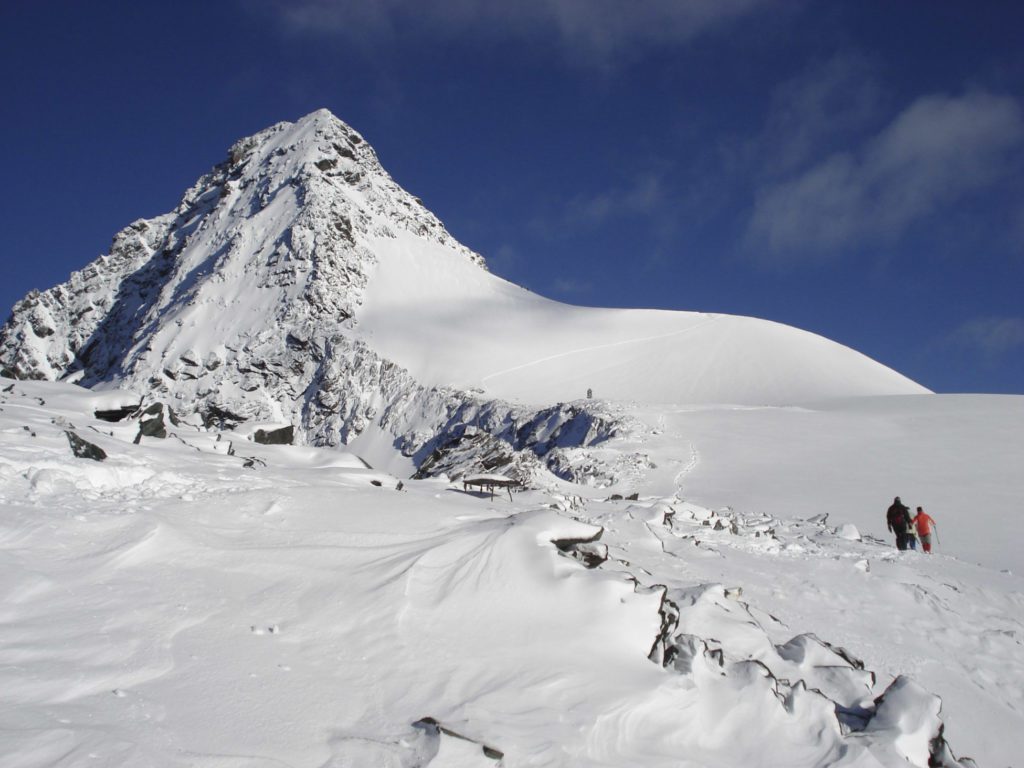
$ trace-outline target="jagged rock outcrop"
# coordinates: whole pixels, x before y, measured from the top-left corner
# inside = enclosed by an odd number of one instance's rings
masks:
[[[84,384],[115,380],[143,383],[156,390],[177,393],[187,389],[205,401],[217,401],[217,383],[230,376],[243,391],[252,392],[303,371],[318,349],[325,350],[356,311],[374,256],[365,243],[367,236],[402,227],[461,252],[482,265],[482,259],[458,244],[429,211],[396,184],[381,167],[372,149],[354,130],[323,110],[293,124],[281,123],[233,145],[227,159],[189,189],[174,212],[149,220],[138,220],[116,235],[109,252],[50,291],[31,293],[18,304],[0,336],[0,362],[19,378],[55,379],[76,373]],[[214,329],[228,332],[211,345],[206,339]],[[200,326],[201,335],[177,330]]]
[[[77,458],[81,458],[90,459],[96,461],[104,461],[107,457],[106,452],[98,446],[82,438],[74,432],[70,430],[65,430],[65,434],[69,442],[73,455]]]
[[[661,626],[650,653],[650,660],[687,677],[716,696],[729,696],[741,689],[745,702],[761,699],[761,708],[776,708],[788,715],[811,716],[834,721],[834,731],[843,735],[859,734],[866,737],[863,742],[878,753],[917,764],[950,768],[972,766],[974,761],[957,759],[944,738],[944,726],[939,716],[942,701],[904,676],[897,677],[879,698],[871,698],[875,675],[864,669],[864,664],[843,649],[831,645],[810,634],[799,635],[782,645],[774,645],[745,603],[733,597],[721,584],[706,584],[687,589],[675,589],[635,587],[638,591],[661,590]]]
[[[162,403],[154,403],[136,412],[135,416],[138,420],[139,429],[134,442],[139,443],[143,437],[153,437],[161,439],[168,437],[168,426],[176,427],[181,423],[174,411]]]
[[[257,429],[253,435],[253,441],[257,443],[269,445],[291,445],[294,440],[294,427],[290,425],[272,429]]]
[[[433,428],[434,436],[424,442],[417,432],[403,434],[401,441],[403,452],[413,457],[419,469],[418,477],[436,476],[443,473],[455,479],[469,472],[501,473],[527,485],[539,482],[546,471],[568,481],[581,482],[593,477],[594,465],[571,461],[567,454],[574,449],[597,445],[630,428],[623,417],[613,413],[600,403],[561,403],[539,411],[510,405],[499,401],[481,401],[471,396],[451,401],[455,409],[447,411],[447,419]],[[612,471],[602,466],[606,474]]]

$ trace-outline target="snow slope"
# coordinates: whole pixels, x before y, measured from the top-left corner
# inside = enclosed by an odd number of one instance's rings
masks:
[[[398,482],[339,451],[253,444],[237,436],[177,427],[166,439],[134,438],[138,424],[97,422],[91,411],[136,402],[134,395],[95,393],[61,384],[1,381],[0,386],[0,622],[0,751],[11,766],[453,766],[908,765],[953,764],[953,754],[934,745],[942,719],[950,746],[988,765],[1010,765],[1024,746],[1024,580],[944,555],[897,554],[888,543],[858,539],[851,527],[755,512],[716,511],[673,494],[645,493],[635,502],[606,500],[607,493],[555,481],[550,488],[492,500],[437,480]],[[676,456],[657,428],[644,439],[661,483]],[[109,455],[103,462],[72,456],[66,430],[93,442]],[[572,555],[608,556],[591,571]]]
[[[381,239],[370,247],[379,257],[368,282],[358,331],[382,356],[397,362],[426,384],[476,388],[493,397],[542,405],[583,397],[589,388],[602,399],[663,403],[791,404],[842,396],[915,393],[928,391],[899,374],[850,349],[813,334],[767,321],[728,315],[670,311],[576,307],[544,299],[491,274],[440,245],[428,244],[405,232],[394,239]]]
[[[656,465],[632,483],[627,480],[617,489],[627,494],[635,489],[667,495],[680,488],[687,498],[711,507],[730,506],[740,511],[802,517],[823,514],[858,525],[859,529],[888,539],[884,512],[897,494],[913,509],[920,504],[938,521],[940,545],[959,558],[1024,574],[1024,518],[1019,514],[1024,493],[1024,397],[988,395],[929,395],[853,399],[794,408],[638,406],[637,413],[648,426],[646,434],[625,438],[607,448],[621,454],[638,451],[653,458]]]

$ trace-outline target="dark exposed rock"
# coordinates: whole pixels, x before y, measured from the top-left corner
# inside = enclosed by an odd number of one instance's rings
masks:
[[[338,154],[343,157],[350,160],[355,161],[356,157],[353,151],[349,148],[345,147],[338,143],[334,143],[333,147]]]
[[[107,458],[107,454],[98,446],[85,440],[70,430],[66,430],[65,433],[67,437],[72,451],[75,457],[89,459],[96,461],[102,461]]]
[[[97,410],[94,413],[95,418],[109,422],[120,422],[137,412],[142,403],[113,409]]]
[[[589,536],[584,537],[572,538],[552,539],[552,543],[561,551],[567,551],[577,545],[593,543],[599,541],[605,530],[599,527],[596,532]]]
[[[552,539],[551,543],[555,545],[559,552],[566,556],[579,561],[589,568],[595,568],[608,559],[608,546],[598,543],[604,534],[604,528],[598,528],[594,535],[577,539]]]
[[[291,424],[287,426],[269,430],[257,429],[253,435],[253,441],[257,443],[268,445],[292,445],[294,438],[294,428]]]
[[[305,350],[309,345],[309,340],[291,332],[286,335],[285,342],[287,347],[292,350],[301,351]]]
[[[644,587],[636,583],[634,588],[637,593],[646,593],[655,592],[660,593],[659,613],[661,620],[659,630],[653,641],[648,657],[651,661],[662,666],[668,666],[678,651],[673,646],[672,634],[678,626],[679,610],[677,605],[667,597],[667,589],[662,585],[655,585],[651,587]]]
[[[439,426],[438,432],[414,454],[410,454],[419,467],[418,477],[434,476],[444,472],[454,479],[468,473],[500,472],[528,486],[541,467],[566,480],[576,481],[591,475],[588,465],[577,466],[565,459],[564,450],[584,446],[593,446],[615,435],[622,423],[597,411],[597,406],[590,404],[594,411],[578,404],[561,404],[539,411],[517,408],[498,401],[480,401],[463,395],[463,400],[455,405],[447,423]]]
[[[484,756],[496,761],[501,760],[504,756],[503,752],[493,747],[471,738],[448,728],[432,717],[425,717],[413,723],[413,727],[427,731],[429,734],[437,736],[443,734],[447,736],[479,745]]]
[[[206,428],[228,429],[233,428],[245,421],[246,417],[214,404],[207,404],[200,412],[201,419]]]
[[[562,542],[554,542],[560,552],[579,561],[587,568],[596,568],[608,559],[608,549],[606,545],[591,541],[593,542],[579,542],[566,544]]]
[[[172,409],[163,403],[158,402],[150,405],[134,414],[139,420],[139,430],[134,441],[137,444],[141,442],[142,437],[152,437],[162,439],[168,437],[168,425],[177,426],[181,423]]]
[[[502,474],[523,485],[527,485],[541,464],[533,454],[518,452],[507,443],[479,429],[463,426],[450,434],[445,442],[436,445],[432,453],[423,460],[414,478],[420,479],[446,473],[453,481],[467,475],[478,474]]]

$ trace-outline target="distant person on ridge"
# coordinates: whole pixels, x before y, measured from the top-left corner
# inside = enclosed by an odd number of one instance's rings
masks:
[[[902,504],[900,497],[896,496],[893,503],[887,510],[887,522],[888,530],[896,535],[896,546],[900,551],[907,550],[909,542],[908,534],[912,521],[910,514],[909,508]]]
[[[925,512],[921,506],[916,507],[916,516],[912,519],[921,541],[923,551],[926,553],[931,553],[932,537],[932,530],[936,525],[934,520]]]

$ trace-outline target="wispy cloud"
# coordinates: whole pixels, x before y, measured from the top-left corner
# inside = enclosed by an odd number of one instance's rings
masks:
[[[1024,120],[1020,105],[1014,98],[975,90],[960,96],[932,95],[919,98],[902,111],[883,130],[853,150],[834,153],[787,179],[766,184],[757,191],[747,230],[748,247],[774,261],[793,262],[827,257],[853,246],[895,240],[914,223],[970,193],[991,184],[1005,172],[1009,158],[1024,142]]]
[[[626,52],[665,45],[682,43],[767,7],[780,5],[780,0],[645,0],[636,3],[617,0],[516,0],[512,2],[481,2],[477,0],[439,0],[430,3],[419,0],[254,0],[243,7],[272,11],[290,32],[336,36],[359,45],[374,44],[411,34],[454,38],[468,33],[476,36],[541,38],[556,42],[571,58],[601,63]]]
[[[589,293],[593,290],[593,282],[576,278],[563,278],[565,277],[554,280],[553,287],[556,293],[562,295],[583,295]]]
[[[606,190],[595,195],[575,197],[567,203],[564,216],[565,224],[572,226],[589,223],[600,224],[610,219],[622,216],[645,215],[654,215],[666,203],[666,193],[660,176],[653,174],[643,174],[634,178],[630,184]]]
[[[522,261],[522,257],[518,248],[508,243],[503,243],[492,252],[485,255],[487,266],[494,272],[498,274],[506,275],[513,271]]]
[[[990,361],[999,358],[1024,346],[1024,318],[1016,317],[982,317],[967,321],[952,332],[947,338],[947,344],[978,353]]]
[[[773,88],[763,129],[746,147],[747,153],[757,157],[748,158],[763,176],[777,176],[790,173],[824,151],[830,151],[850,139],[852,134],[869,126],[876,117],[882,100],[882,89],[878,83],[876,63],[868,56],[857,51],[842,51],[825,60],[814,61],[801,72]]]

